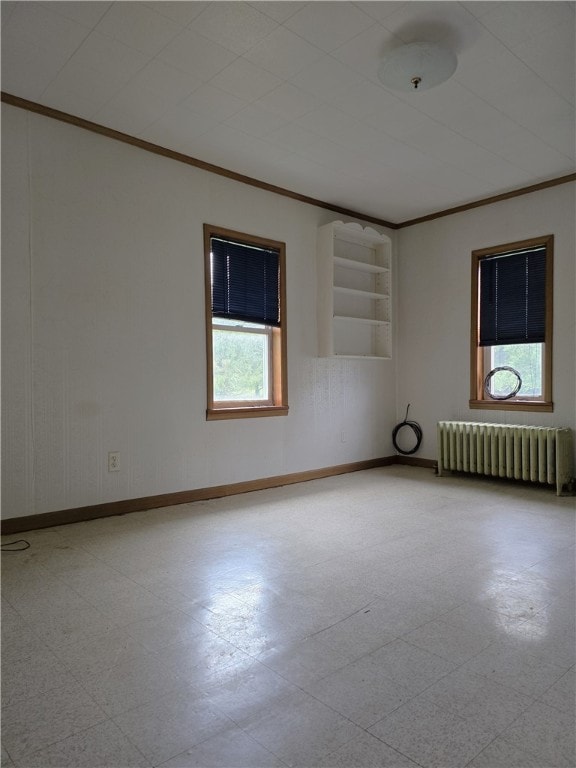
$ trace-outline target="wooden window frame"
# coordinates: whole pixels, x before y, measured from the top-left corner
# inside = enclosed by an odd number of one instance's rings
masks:
[[[207,359],[207,401],[206,420],[215,420],[277,416],[288,415],[287,358],[286,306],[286,274],[285,243],[204,223],[205,293],[206,355]],[[270,357],[269,362],[271,370],[270,380],[271,396],[268,401],[215,401],[213,385],[213,327],[211,282],[210,241],[213,236],[221,237],[250,245],[274,249],[279,253],[280,281],[280,322],[278,327],[267,326],[267,334],[270,339]]]
[[[544,236],[472,251],[471,294],[470,375],[470,393],[469,408],[474,409],[544,412],[552,412],[554,407],[552,396],[552,356],[553,334],[553,263],[554,235]],[[480,263],[482,259],[504,253],[528,248],[543,245],[546,249],[546,293],[545,338],[543,345],[543,394],[541,398],[518,398],[507,400],[492,400],[486,397],[483,387],[484,379],[488,372],[485,368],[485,348],[479,346],[479,310],[480,306],[479,285]]]

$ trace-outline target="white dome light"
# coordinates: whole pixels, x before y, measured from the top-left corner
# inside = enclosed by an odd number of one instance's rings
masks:
[[[442,83],[449,79],[455,71],[457,66],[457,58],[453,52],[435,43],[425,42],[415,42],[397,48],[381,61],[378,71],[378,77],[385,86],[395,90],[402,91],[426,90]]]

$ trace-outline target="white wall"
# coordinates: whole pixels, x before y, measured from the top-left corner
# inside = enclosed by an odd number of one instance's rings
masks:
[[[3,357],[3,517],[8,518],[272,476],[392,455],[391,432],[395,422],[395,361],[320,360],[316,355],[316,288],[315,239],[318,226],[341,216],[196,169],[58,122],[3,105],[3,217],[2,221]],[[290,414],[285,417],[206,422],[203,238],[203,222],[287,242],[288,377]],[[107,472],[107,451],[120,451],[121,472]]]
[[[575,321],[576,288],[575,281],[575,185],[570,183],[400,230],[398,240],[398,413],[403,418],[406,404],[411,402],[410,417],[423,425],[424,437],[419,457],[436,459],[436,421],[458,419],[487,422],[566,426],[576,429],[576,344]],[[555,235],[554,246],[553,413],[534,413],[468,409],[470,373],[470,346],[471,254],[472,250],[549,234]]]

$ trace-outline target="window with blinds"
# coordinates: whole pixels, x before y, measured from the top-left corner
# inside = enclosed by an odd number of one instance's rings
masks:
[[[211,241],[211,257],[212,289],[211,304],[213,317],[277,326],[280,324],[280,301],[279,297],[280,277],[279,250],[238,242],[220,237],[212,236]]]
[[[277,415],[284,415],[288,412],[287,397],[285,289],[285,247],[283,243],[212,226],[204,225],[205,259],[208,419]]]
[[[546,247],[536,247],[531,249],[485,257],[480,260],[480,346],[486,346],[510,344],[541,343],[545,341],[546,279]]]
[[[553,235],[475,251],[472,256],[471,386],[470,408],[496,408],[512,410],[552,410],[552,303]],[[499,390],[508,392],[518,378],[522,384],[515,396],[509,399],[502,399]],[[487,376],[495,389],[487,389]]]

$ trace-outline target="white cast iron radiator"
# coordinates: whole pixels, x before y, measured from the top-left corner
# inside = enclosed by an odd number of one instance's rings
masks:
[[[438,475],[445,469],[505,478],[511,478],[556,485],[556,495],[561,495],[563,487],[570,482],[573,476],[573,438],[572,429],[450,421],[440,421],[438,425]]]

